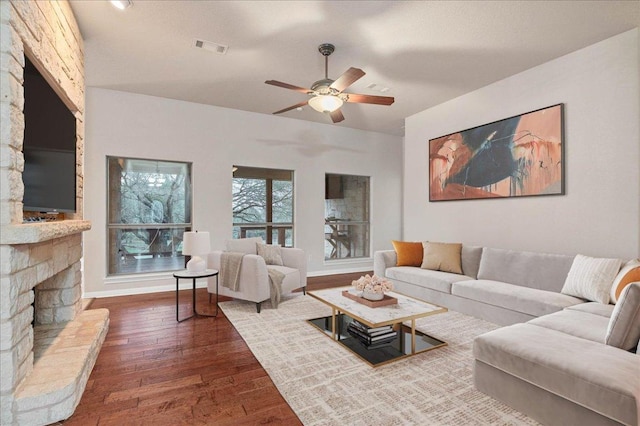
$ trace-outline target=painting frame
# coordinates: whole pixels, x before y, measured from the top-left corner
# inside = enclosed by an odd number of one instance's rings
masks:
[[[428,180],[429,202],[472,200],[557,195],[565,195],[565,158],[564,103],[558,103],[428,140]]]

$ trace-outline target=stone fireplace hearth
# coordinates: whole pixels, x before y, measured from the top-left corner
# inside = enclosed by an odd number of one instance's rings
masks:
[[[90,228],[89,222],[73,220],[48,223],[24,224],[2,227],[0,238],[2,261],[2,277],[3,295],[1,302],[2,316],[0,342],[2,405],[1,424],[48,424],[69,417],[77,406],[108,329],[108,310],[82,310],[80,261],[82,254],[81,232]]]

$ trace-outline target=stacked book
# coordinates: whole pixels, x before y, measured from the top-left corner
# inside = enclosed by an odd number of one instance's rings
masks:
[[[397,337],[397,331],[393,330],[392,325],[371,328],[355,320],[354,320],[347,326],[347,332],[352,336],[358,340],[369,349],[373,349],[387,345]]]

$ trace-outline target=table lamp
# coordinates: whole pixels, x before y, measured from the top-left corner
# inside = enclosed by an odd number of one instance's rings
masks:
[[[201,272],[206,270],[206,260],[199,256],[205,255],[211,250],[210,245],[210,236],[209,232],[188,231],[183,234],[183,247],[182,251],[183,255],[187,255],[192,256],[191,260],[187,263],[187,270],[190,272]]]

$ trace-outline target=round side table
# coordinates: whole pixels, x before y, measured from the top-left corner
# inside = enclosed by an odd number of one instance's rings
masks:
[[[176,279],[176,321],[181,322],[194,317],[194,316],[211,317],[217,317],[218,313],[218,277],[219,271],[214,269],[207,269],[203,271],[193,272],[186,270],[183,270],[174,272],[173,275]],[[203,278],[213,277],[214,275],[216,279],[216,307],[215,314],[213,315],[198,313],[196,309],[196,280]],[[179,318],[179,279],[191,279],[193,284],[192,291],[192,315],[182,319]]]

